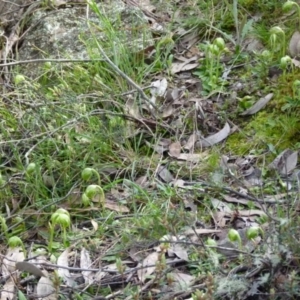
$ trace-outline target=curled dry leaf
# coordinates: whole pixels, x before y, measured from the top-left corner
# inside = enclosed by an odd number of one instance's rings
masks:
[[[176,158],[180,155],[181,151],[181,146],[180,142],[175,142],[169,145],[169,155],[173,157],[177,157]]]
[[[297,164],[298,158],[298,151],[293,151],[289,149],[286,149],[277,156],[274,160],[269,166],[269,170],[270,169],[276,170],[280,175],[287,175],[291,173],[295,168]]]
[[[189,138],[185,145],[184,144],[184,149],[189,150],[193,149],[198,137],[197,133],[195,131]]]
[[[227,138],[230,133],[230,127],[228,123],[226,123],[224,127],[217,133],[212,135],[205,138],[200,138],[200,140],[196,142],[197,147],[201,147],[199,148],[205,147],[209,147],[214,145],[218,143]]]
[[[203,99],[201,98],[192,98],[188,101],[194,102],[195,104],[195,109],[197,110],[199,117],[203,120],[207,119],[206,118],[206,115],[203,110],[202,108],[203,104]]]
[[[242,198],[237,198],[227,195],[223,194],[225,195],[222,195],[223,199],[227,202],[240,204],[244,205],[248,205],[250,202],[250,200]],[[261,204],[257,202],[252,202],[252,205],[256,206],[257,208],[261,208],[262,204]]]
[[[242,210],[238,211],[239,216],[244,217],[250,217],[258,215],[259,216],[265,216],[266,214],[261,210]]]
[[[298,159],[298,151],[294,151],[286,158],[285,163],[282,167],[280,171],[280,174],[285,175],[289,174],[296,168]]]
[[[46,275],[37,267],[34,264],[24,261],[20,262],[18,262],[16,263],[16,267],[19,271],[23,271],[31,274],[37,277],[42,277]]]
[[[67,1],[61,0],[52,0],[51,5],[52,5],[57,8],[59,7],[67,4]]]
[[[155,252],[154,252],[150,254],[137,266],[142,268],[138,269],[137,273],[139,280],[143,282],[146,280],[147,276],[151,275],[155,270],[156,266],[155,268],[156,262],[157,262],[159,257],[159,253]]]
[[[296,31],[292,36],[289,45],[289,52],[292,57],[295,57],[300,54],[300,35],[299,31]]]
[[[128,213],[130,211],[129,208],[114,201],[110,200],[106,200],[104,204],[104,207],[110,210],[123,213]]]
[[[83,247],[81,251],[80,262],[80,268],[83,269],[87,269],[91,268],[92,262],[88,251]],[[93,272],[89,271],[81,271],[82,274],[86,285],[89,285],[93,283],[94,281],[93,276]]]
[[[201,160],[206,157],[206,153],[181,153],[177,158],[177,159],[186,161],[191,162],[197,163]]]
[[[157,143],[154,145],[153,145],[147,141],[145,141],[148,146],[156,151],[157,153],[162,154],[166,151],[169,150],[169,146],[171,143],[172,142],[168,139],[159,139]]]
[[[182,246],[178,244],[174,244],[172,248],[170,249],[169,250],[173,252],[177,257],[183,260],[188,261],[188,255],[187,250],[182,247]]]
[[[140,119],[141,117],[139,108],[136,100],[131,97],[127,100],[127,101],[125,105],[125,112],[129,115],[135,118]]]
[[[214,208],[219,210],[220,211],[227,213],[231,213],[232,211],[232,210],[228,204],[224,203],[224,202],[214,198],[213,199],[212,197],[211,202]]]
[[[228,216],[226,219],[226,213],[222,211],[218,211],[214,212],[212,216],[214,221],[214,224],[219,228],[224,228],[226,224],[227,220],[228,222]]]
[[[170,172],[166,167],[167,166],[160,165],[157,170],[157,174],[164,182],[168,183],[174,180],[174,178],[172,174]]]
[[[212,229],[198,228],[192,229],[194,228],[191,228],[187,229],[184,233],[184,235],[188,235],[187,236],[196,234],[199,235],[204,235],[208,234],[219,233],[220,231],[221,230]]]
[[[173,115],[175,110],[174,106],[172,105],[174,104],[170,104],[168,105],[163,109],[162,118],[164,118],[164,119],[169,117]]]
[[[199,66],[199,62],[192,63],[192,62],[197,60],[198,58],[199,57],[195,56],[188,59],[187,59],[183,62],[176,62],[172,63],[171,69],[171,73],[174,74],[181,72],[190,70],[194,69]]]
[[[262,109],[262,108],[266,106],[266,105],[273,97],[273,93],[270,93],[264,97],[260,98],[255,104],[248,109],[239,115],[247,116],[245,115],[252,115],[256,113]]]
[[[69,267],[68,260],[69,252],[69,248],[68,248],[58,257],[57,262],[58,265],[66,268],[58,268],[57,271],[59,276],[63,279],[67,286],[73,287],[75,284],[74,280],[71,277],[71,275],[68,268]]]
[[[93,227],[94,231],[97,231],[99,226],[98,225],[98,224],[95,220],[91,219],[91,223]]]
[[[183,93],[182,94],[182,89],[175,88],[173,89],[169,89],[166,91],[165,98],[166,102],[174,104],[172,103],[176,102],[175,103],[179,100]]]
[[[140,177],[135,180],[135,183],[142,187],[144,187],[144,188],[148,186],[149,185],[149,181],[147,176],[145,175],[144,175]]]
[[[195,279],[195,277],[181,272],[171,272],[168,274],[172,276],[173,281],[171,281],[172,286],[175,288],[184,290],[185,289],[193,283]]]
[[[7,252],[2,262],[2,266],[1,268],[2,272],[2,276],[4,277],[8,276],[16,270],[16,263],[24,261],[25,257],[24,253],[21,247],[17,247],[13,248],[8,248]]]
[[[295,67],[299,68],[300,66],[300,61],[296,59],[292,59],[292,62]]]
[[[13,279],[14,278],[9,278],[4,285],[2,285],[1,297],[0,300],[11,300],[16,299],[15,290],[16,285]]]
[[[37,295],[40,299],[47,300],[57,300],[58,298],[58,296],[53,282],[47,277],[41,277],[37,285],[37,292],[36,290]]]
[[[168,85],[166,78],[164,78],[160,80],[157,80],[151,83],[151,85],[150,92],[152,97],[150,99],[153,104],[156,104],[156,101],[157,97],[162,97],[165,95]]]

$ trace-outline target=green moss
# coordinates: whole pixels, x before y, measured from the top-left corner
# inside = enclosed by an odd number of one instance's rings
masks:
[[[253,138],[249,138],[244,134],[240,132],[232,135],[227,139],[226,146],[225,148],[226,152],[232,153],[238,155],[244,155],[248,153],[257,147],[257,145],[254,139]]]
[[[227,151],[241,155],[249,153],[250,150],[259,149],[268,149],[269,145],[273,145],[278,152],[287,148],[293,148],[297,147],[299,133],[300,131],[300,121],[297,115],[285,113],[278,109],[273,112],[263,111],[254,116],[244,128],[243,133],[236,133],[229,137],[226,144]]]

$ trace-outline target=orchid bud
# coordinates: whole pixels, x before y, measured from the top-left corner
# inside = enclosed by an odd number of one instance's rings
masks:
[[[35,163],[29,163],[26,168],[26,174],[31,175],[35,173],[37,168]]]
[[[17,85],[25,81],[25,77],[23,75],[19,74],[15,76],[14,79],[15,84]]]
[[[215,55],[219,55],[220,54],[220,50],[218,46],[214,44],[212,44],[208,46],[208,51],[213,54]]]
[[[296,2],[292,1],[288,1],[290,0],[286,1],[283,5],[282,8],[284,12],[289,12],[293,7],[294,6],[298,6]]]
[[[278,26],[275,26],[270,29],[270,32],[273,36],[273,34],[278,35],[282,34],[285,35],[285,33],[282,29],[282,28]]]
[[[270,51],[268,50],[264,50],[261,54],[262,57],[267,59],[271,57],[272,55]]]
[[[68,227],[70,224],[70,216],[68,211],[62,208],[61,208],[56,211],[56,212],[52,214],[51,218],[51,222],[52,220],[53,224],[56,224],[61,225],[63,227]]]
[[[90,205],[91,201],[89,197],[84,193],[83,194],[81,200],[84,207],[86,207]]]
[[[247,238],[250,240],[252,240],[259,236],[261,234],[263,237],[263,231],[260,227],[254,226],[255,227],[251,227],[247,229],[246,234]]]
[[[280,66],[282,69],[286,69],[286,68],[291,61],[291,57],[287,55],[283,57],[282,57],[280,61]]]
[[[214,40],[214,45],[216,45],[221,51],[225,49],[225,42],[223,38],[219,37]]]
[[[88,181],[92,176],[94,172],[95,171],[91,168],[86,168],[82,171],[81,176],[84,181]]]
[[[47,61],[49,62],[45,62],[44,64],[44,68],[48,70],[51,69],[52,65],[51,62]]]
[[[68,228],[66,227],[70,226],[70,216],[66,214],[59,214],[56,219],[56,223],[65,228]]]
[[[8,246],[11,248],[15,248],[20,246],[23,247],[24,245],[22,241],[19,237],[15,236],[13,236],[9,238],[8,241]]]
[[[211,246],[217,246],[217,243],[214,239],[208,238],[206,242],[206,245]]]
[[[300,87],[300,80],[295,80],[293,83],[293,88],[296,89]]]
[[[98,193],[102,191],[101,187],[97,185],[89,185],[86,189],[85,193],[87,197],[91,199]]]
[[[235,242],[238,241],[241,246],[241,244],[242,243],[240,235],[237,230],[233,229],[230,229],[228,233],[228,237],[231,242]]]

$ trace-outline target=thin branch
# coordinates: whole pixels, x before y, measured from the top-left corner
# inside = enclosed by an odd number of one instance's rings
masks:
[[[102,59],[54,59],[48,58],[46,59],[33,59],[29,60],[17,61],[1,64],[0,63],[0,67],[11,66],[19,65],[24,64],[33,63],[37,63],[54,62],[60,63],[79,62],[87,62],[102,61],[106,61]]]

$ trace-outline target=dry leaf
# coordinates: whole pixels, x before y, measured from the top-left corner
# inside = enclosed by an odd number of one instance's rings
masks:
[[[152,82],[151,85],[150,92],[152,97],[151,97],[150,101],[154,104],[156,104],[156,101],[157,97],[163,97],[166,92],[168,84],[166,78],[163,78],[163,79]]]
[[[291,153],[291,154],[286,157],[285,162],[280,171],[281,176],[282,175],[286,175],[289,174],[296,168],[298,160],[298,151],[295,151]]]
[[[276,170],[280,175],[286,175],[292,172],[295,168],[297,164],[298,158],[298,153],[297,151],[293,151],[289,149],[285,149],[287,150],[282,151],[274,160],[273,162],[269,164],[269,168],[272,169]]]
[[[40,299],[47,300],[57,300],[58,298],[58,296],[56,290],[52,281],[47,277],[41,277],[37,285],[37,292],[36,290],[37,295]]]
[[[180,142],[175,142],[169,145],[169,155],[173,157],[177,157],[176,158],[180,155],[181,151],[181,146]]]
[[[147,10],[148,11],[153,12],[157,9],[156,8],[155,6],[151,4],[149,0],[134,0],[138,5],[139,7],[143,7],[142,8]]]
[[[189,101],[195,102],[195,109],[197,110],[199,117],[203,120],[205,120],[206,119],[206,115],[203,110],[202,108],[203,100],[202,98],[191,98]]]
[[[7,252],[2,262],[2,275],[4,278],[8,276],[16,270],[16,263],[24,261],[25,257],[23,250],[21,247],[16,247],[14,248],[8,248]]]
[[[198,137],[197,133],[194,132],[189,138],[187,142],[184,146],[184,149],[189,150],[193,149],[196,141],[197,141]]]
[[[174,187],[185,188],[186,188],[185,181],[181,179],[177,179],[173,181],[172,184]]]
[[[171,142],[169,139],[159,139],[155,145],[150,144],[148,141],[145,141],[146,143],[149,147],[154,149],[158,154],[162,154],[169,149],[169,144],[170,146]]]
[[[242,198],[238,198],[240,199],[230,196],[226,195],[222,195],[222,197],[223,197],[225,201],[232,203],[236,203],[245,205],[249,204],[250,200],[249,200]],[[256,202],[252,202],[252,204],[258,208],[261,208],[261,204]]]
[[[157,174],[164,182],[168,183],[174,180],[174,178],[172,174],[170,173],[166,167],[167,166],[159,165],[158,169],[157,170]]]
[[[137,184],[141,186],[142,187],[147,187],[149,183],[148,181],[148,177],[145,175],[143,176],[142,176],[136,179],[135,182]]]
[[[46,275],[37,267],[33,264],[28,262],[23,261],[21,262],[17,262],[16,264],[16,268],[20,271],[28,272],[29,273],[37,277],[42,277]]]
[[[129,98],[126,103],[125,106],[125,112],[129,115],[137,119],[140,119],[141,117],[139,108],[136,100],[132,98]]]
[[[174,74],[181,72],[190,70],[194,69],[199,66],[199,62],[193,63],[190,62],[195,61],[199,58],[196,56],[194,56],[189,59],[185,59],[185,61],[183,62],[176,62],[172,63],[171,69],[171,73]]]
[[[128,213],[130,211],[128,207],[125,206],[110,200],[106,200],[104,204],[104,207],[111,210],[118,212],[124,213]]]
[[[296,59],[292,59],[292,62],[295,67],[299,68],[300,66],[300,61]]]
[[[213,198],[212,197],[211,202],[214,208],[219,210],[220,211],[227,213],[232,213],[232,209],[225,203],[217,199]]]
[[[172,286],[175,282],[175,288],[182,290],[186,289],[187,288],[194,282],[195,278],[195,277],[188,274],[187,274],[180,272],[170,272],[169,275],[171,275],[174,282],[172,282]]]
[[[155,267],[157,260],[158,262],[159,253],[155,252],[154,252],[150,254],[143,260],[143,262],[139,264],[138,263],[138,267],[143,267],[140,269],[138,269],[137,273],[139,280],[143,282],[146,280],[147,276],[151,275],[155,270],[156,267]]]
[[[175,88],[173,89],[168,89],[165,95],[165,98],[166,102],[171,103],[173,104],[178,102],[178,101],[182,95],[183,94],[182,89]]]
[[[167,118],[173,115],[174,114],[175,108],[174,108],[173,104],[171,104],[167,106],[163,109],[162,118]]]
[[[217,211],[215,212],[214,212],[212,216],[214,221],[215,225],[220,228],[224,228],[226,226],[226,222],[228,218],[226,218],[226,213],[222,211]]]
[[[185,161],[197,163],[205,157],[206,157],[206,153],[182,153],[176,158],[180,160],[185,160]]]
[[[52,6],[57,7],[67,4],[67,2],[63,0],[52,0],[51,5],[54,5]]]
[[[199,147],[208,147],[213,146],[213,145],[218,143],[227,138],[230,133],[230,127],[228,123],[226,123],[223,129],[222,129],[217,133],[212,135],[205,138],[200,138],[200,141],[199,141],[195,144]]]
[[[218,233],[222,231],[214,229],[197,228],[194,229],[192,228],[189,229],[187,229],[184,233],[184,235],[189,235],[198,234],[196,235],[209,234]]]
[[[98,225],[98,224],[95,220],[91,219],[91,223],[93,227],[94,231],[97,231],[99,226]]]
[[[9,278],[4,285],[2,285],[1,289],[2,289],[1,293],[1,297],[0,300],[11,300],[15,299],[15,289],[16,285],[12,278]]]
[[[87,269],[91,268],[92,262],[88,251],[83,247],[81,251],[80,262],[80,268],[83,269]],[[93,283],[94,281],[93,276],[93,272],[89,271],[81,271],[82,274],[86,285],[89,285]]]
[[[238,213],[239,216],[244,217],[249,217],[258,215],[260,216],[264,216],[266,215],[263,211],[259,210],[239,210]]]
[[[173,255],[171,254],[175,254],[177,257],[186,261],[188,261],[188,254],[186,250],[186,249],[183,248],[181,244],[176,244],[176,242],[171,244],[168,250],[168,255],[171,256]]]
[[[71,277],[71,275],[68,269],[66,269],[69,267],[68,260],[69,252],[69,248],[68,248],[58,257],[57,262],[57,263],[59,266],[63,266],[67,268],[59,268],[57,270],[59,276],[63,279],[67,286],[73,287],[75,284],[74,280]]]
[[[260,98],[255,104],[248,109],[239,115],[244,115],[242,116],[248,115],[252,115],[256,113],[262,109],[262,108],[266,106],[266,105],[273,97],[273,93],[270,93],[264,97]]]
[[[296,57],[300,52],[300,34],[297,30],[292,36],[289,45],[289,52],[292,57]]]

